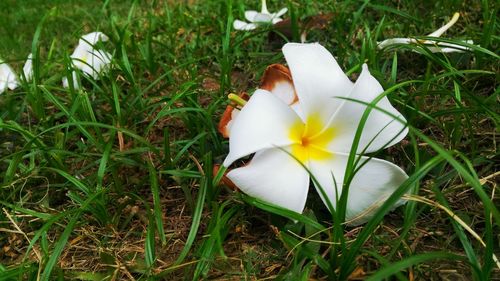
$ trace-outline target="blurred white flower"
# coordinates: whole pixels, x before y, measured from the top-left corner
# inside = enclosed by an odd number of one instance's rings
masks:
[[[74,68],[81,70],[83,74],[91,77],[96,80],[99,79],[100,73],[111,63],[111,54],[103,50],[97,50],[94,45],[100,41],[105,42],[109,40],[107,36],[101,32],[92,32],[81,37],[78,45],[71,56],[73,69]],[[73,86],[78,89],[78,81],[76,72],[72,71]],[[67,88],[69,85],[67,77],[63,77],[63,87]]]
[[[229,137],[229,153],[223,164],[227,168],[238,159],[254,154],[252,160],[244,166],[229,171],[226,176],[238,188],[249,195],[299,213],[304,209],[310,183],[310,177],[305,165],[320,185],[314,184],[317,190],[321,187],[325,193],[318,192],[326,205],[335,208],[339,197],[344,190],[344,177],[351,148],[362,116],[367,108],[384,90],[380,84],[370,73],[366,64],[356,82],[351,82],[330,53],[322,45],[289,43],[282,49],[290,70],[283,66],[272,66],[266,71],[261,88],[257,90],[235,115],[231,112],[225,112],[226,117],[218,128]],[[382,204],[408,177],[402,169],[390,162],[380,159],[357,155],[361,160],[356,166],[357,171],[350,183],[347,202],[346,219],[349,224],[355,225],[366,222]],[[367,119],[360,138],[357,153],[371,153],[395,144],[402,140],[408,132],[404,118],[390,103],[387,97],[383,97],[375,106]],[[405,200],[400,200],[394,207],[402,204]]]
[[[33,53],[30,53],[23,67],[24,78],[26,79],[26,83],[27,82],[31,81],[32,77],[33,77],[32,54]]]
[[[387,39],[381,42],[377,42],[377,48],[382,49],[397,45],[408,44],[425,45],[431,52],[435,53],[439,52],[444,53],[458,52],[462,52],[471,50],[470,48],[457,44],[448,43],[444,42],[440,42],[432,40],[422,40],[411,38],[390,38],[392,39]],[[437,30],[426,36],[431,37],[439,37],[447,30],[455,24],[459,18],[460,14],[459,13],[455,13],[450,21],[441,27]],[[469,44],[473,44],[473,40],[463,40],[462,42]]]
[[[282,21],[281,16],[287,12],[287,8],[282,9],[276,13],[270,13],[267,8],[266,0],[262,0],[261,6],[261,13],[253,10],[245,11],[245,17],[249,22],[238,20],[234,20],[233,25],[234,29],[239,30],[252,30],[256,28],[260,24],[267,24],[271,23],[274,24]]]
[[[7,88],[11,90],[15,89],[19,86],[19,82],[17,76],[10,66],[6,63],[1,60],[0,61],[0,94],[4,92]]]

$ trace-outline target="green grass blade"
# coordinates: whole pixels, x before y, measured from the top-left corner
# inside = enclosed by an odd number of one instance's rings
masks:
[[[459,260],[463,260],[463,257],[454,254],[443,252],[433,252],[429,253],[415,255],[410,257],[394,263],[383,268],[373,275],[366,279],[366,281],[371,281],[382,280],[400,272],[405,269],[413,265],[418,264],[429,261],[438,259]]]

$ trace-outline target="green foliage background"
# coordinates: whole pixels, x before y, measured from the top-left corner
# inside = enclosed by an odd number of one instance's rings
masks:
[[[245,9],[259,9],[257,1],[26,1],[4,0],[0,2],[0,57],[20,72],[28,53],[35,53],[34,81],[0,96],[0,280],[159,280],[228,279],[339,280],[367,278],[377,281],[390,276],[398,280],[436,280],[447,279],[500,280],[500,273],[492,255],[499,255],[498,162],[499,91],[498,86],[498,5],[493,1],[268,1],[271,12],[286,5],[291,25],[280,33],[269,27],[248,33],[231,30],[232,19],[243,18]],[[411,131],[405,141],[375,156],[398,163],[411,177],[389,201],[396,200],[409,189],[420,197],[388,214],[389,202],[368,225],[352,228],[344,226],[327,212],[316,194],[310,193],[306,212],[301,216],[270,206],[214,183],[213,166],[221,163],[227,153],[227,141],[215,130],[229,93],[251,92],[257,87],[266,65],[285,62],[279,48],[287,41],[297,41],[307,21],[320,15],[328,18],[324,24],[307,32],[308,42],[319,42],[330,50],[354,81],[364,61],[387,91],[391,101],[407,118]],[[101,46],[114,54],[113,68],[97,81],[82,78],[84,90],[62,89],[61,78],[69,74],[69,57],[81,35],[98,30],[112,38]],[[450,19],[456,11],[462,13],[458,23],[443,35],[443,41],[459,43],[461,39],[473,39],[476,45],[470,53],[434,54],[413,44],[377,50],[375,42],[394,37],[425,36]]]

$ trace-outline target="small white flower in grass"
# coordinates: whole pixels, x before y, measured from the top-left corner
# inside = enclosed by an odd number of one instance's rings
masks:
[[[366,63],[356,83],[351,82],[328,51],[319,44],[306,44],[288,43],[282,49],[289,68],[272,66],[267,70],[262,84],[264,89],[258,89],[250,98],[231,122],[231,127],[220,126],[228,132],[230,151],[223,164],[227,168],[238,159],[256,153],[251,161],[245,166],[230,170],[226,175],[239,189],[251,196],[299,213],[303,211],[310,183],[310,176],[302,164],[312,173],[326,193],[326,198],[320,194],[324,202],[330,201],[334,208],[341,193],[349,154],[358,125],[367,106],[359,102],[370,103],[385,90],[370,73]],[[366,222],[378,208],[408,177],[401,168],[385,160],[360,156],[363,162],[367,161],[354,176],[349,188],[346,215],[346,220],[353,225]],[[402,140],[408,132],[404,118],[391,104],[385,96],[377,104],[370,114],[363,129],[357,152],[374,152],[395,144]],[[402,122],[392,117],[397,116]]]
[[[19,86],[19,82],[17,76],[10,66],[7,63],[3,62],[0,58],[0,94],[4,92],[7,88],[11,90],[15,89]]]
[[[234,20],[233,25],[234,29],[239,30],[251,30],[256,29],[259,24],[275,24],[282,21],[281,16],[287,12],[287,8],[282,9],[276,13],[270,13],[267,8],[266,0],[262,0],[261,6],[261,13],[253,10],[245,11],[245,17],[249,22],[238,20]]]
[[[32,81],[31,80],[33,76],[33,70],[32,53],[30,53],[23,67],[24,78],[26,79],[26,82]]]
[[[443,42],[439,42],[432,40],[420,40],[412,38],[391,38],[377,43],[378,48],[381,49],[397,45],[412,44],[424,44],[431,52],[436,53],[440,52],[443,53],[459,52],[470,51],[471,49],[467,47],[462,45]],[[456,23],[460,15],[459,13],[455,13],[450,21],[443,26],[437,30],[426,36],[429,37],[440,37],[442,34]],[[461,42],[469,44],[473,44],[473,40],[465,40]]]
[[[73,68],[79,69],[85,74],[97,80],[100,74],[111,62],[111,54],[103,50],[99,50],[95,48],[95,44],[100,41],[105,42],[109,40],[107,36],[101,32],[93,32],[81,37],[78,45],[71,56]],[[78,79],[75,71],[72,72],[73,85],[78,88]],[[68,77],[63,77],[63,85],[66,89],[68,86]]]

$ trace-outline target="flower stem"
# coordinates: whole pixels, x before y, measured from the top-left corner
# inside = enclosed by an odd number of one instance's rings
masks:
[[[234,102],[238,105],[242,107],[248,102],[246,101],[237,95],[233,93],[230,93],[228,96],[228,98],[229,100]]]

